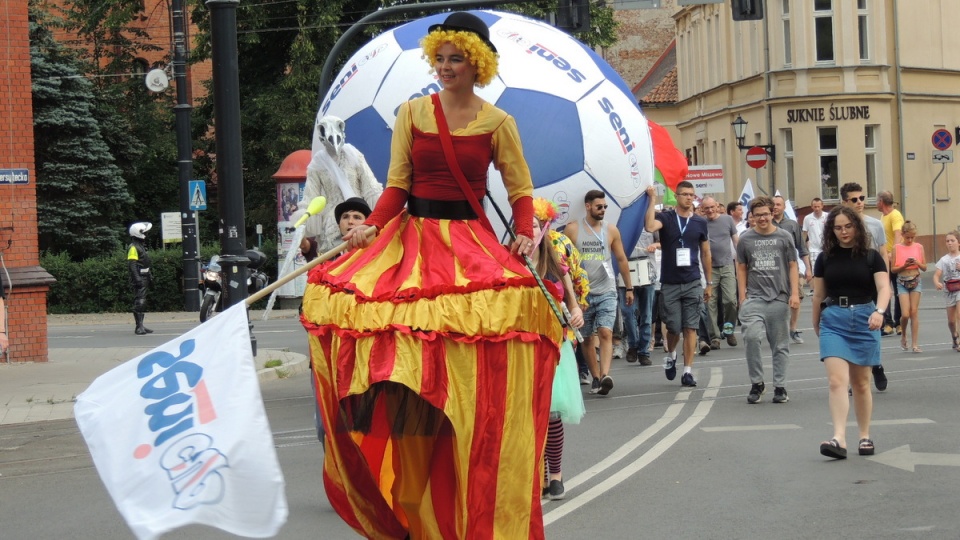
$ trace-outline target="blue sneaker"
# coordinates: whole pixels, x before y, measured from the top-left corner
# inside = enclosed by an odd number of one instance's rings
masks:
[[[668,355],[664,358],[664,362],[663,366],[667,380],[674,380],[676,376],[676,359]]]
[[[687,387],[696,387],[697,384],[692,375],[692,373],[684,373],[681,378],[681,382],[682,386]]]
[[[729,336],[733,335],[734,331],[734,327],[732,323],[727,322],[723,326],[723,335],[725,336]]]

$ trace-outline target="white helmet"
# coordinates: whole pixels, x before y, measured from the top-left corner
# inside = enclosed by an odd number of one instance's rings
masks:
[[[143,239],[145,238],[145,234],[152,228],[152,224],[148,222],[138,222],[132,224],[129,228],[129,235],[136,238]]]

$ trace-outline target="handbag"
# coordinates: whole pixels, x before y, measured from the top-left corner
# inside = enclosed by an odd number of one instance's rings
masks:
[[[950,280],[946,280],[944,284],[947,291],[952,293],[960,291],[960,279],[952,279]]]
[[[914,290],[919,284],[920,274],[909,277],[898,276],[897,280],[900,286],[901,286],[907,290]],[[959,286],[960,284],[960,280],[957,280]],[[960,290],[960,287],[957,288]]]

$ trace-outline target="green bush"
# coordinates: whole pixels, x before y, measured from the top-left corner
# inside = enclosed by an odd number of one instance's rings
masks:
[[[127,251],[125,247],[106,256],[86,259],[80,262],[71,261],[68,254],[44,254],[41,258],[40,265],[58,280],[50,288],[47,299],[49,314],[61,314],[126,312],[131,310],[133,297],[126,260]],[[170,248],[150,250],[152,277],[151,287],[147,297],[147,311],[158,312],[184,310],[182,251],[177,243]],[[277,279],[276,241],[264,241],[261,250],[268,256],[264,271],[268,274],[271,283]],[[200,254],[202,262],[206,263],[212,255],[219,254],[220,246],[215,244],[201,246]],[[252,307],[262,310],[266,305],[266,300],[261,300]]]

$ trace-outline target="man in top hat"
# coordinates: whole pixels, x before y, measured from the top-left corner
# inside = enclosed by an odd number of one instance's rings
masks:
[[[340,243],[342,237],[358,225],[362,224],[370,214],[371,210],[363,198],[357,197],[352,197],[337,205],[334,210],[334,217],[339,226],[340,238],[330,239],[336,243]],[[301,240],[300,247],[301,251],[308,262],[314,259],[318,256],[318,243],[316,239],[312,237],[305,237]]]

